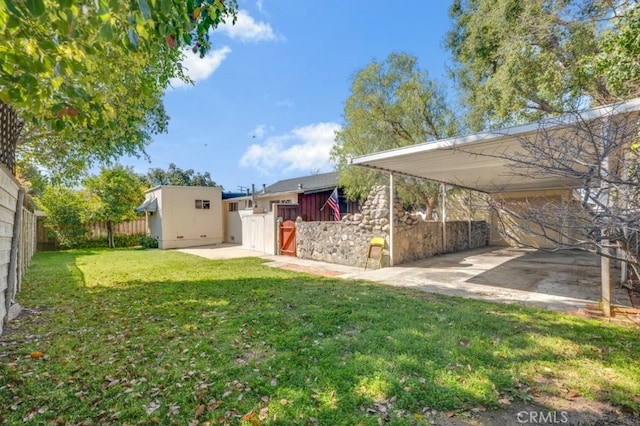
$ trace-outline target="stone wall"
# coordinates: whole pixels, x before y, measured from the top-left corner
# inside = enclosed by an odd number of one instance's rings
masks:
[[[394,240],[394,251],[395,263],[399,264],[430,257],[440,254],[457,252],[475,248],[483,247],[488,245],[488,227],[485,221],[477,221],[471,222],[471,241],[469,241],[469,221],[460,221],[446,222],[446,237],[442,231],[442,223],[433,221],[422,221],[409,226],[398,226],[395,231]],[[446,238],[446,245],[443,247],[443,238]]]
[[[384,237],[386,244],[383,259],[383,266],[389,266],[389,212],[390,206],[387,186],[378,186],[373,188],[360,213],[346,215],[341,222],[310,222],[296,221],[296,234],[297,256],[301,258],[354,266],[363,267],[365,262],[370,240],[375,237]],[[446,248],[443,248],[442,223],[430,221],[426,222],[414,214],[404,211],[401,204],[395,199],[394,226],[394,249],[395,265],[419,259],[427,258],[441,253],[458,251],[485,246],[488,242],[488,228],[486,223],[482,221],[471,222],[471,241],[469,241],[469,222],[465,221],[446,223]]]

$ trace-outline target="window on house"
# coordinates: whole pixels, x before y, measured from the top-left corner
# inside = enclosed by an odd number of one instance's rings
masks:
[[[229,212],[233,212],[238,211],[238,203],[236,202],[230,202],[229,205]]]
[[[195,200],[195,208],[198,209],[210,209],[210,200]]]
[[[347,198],[343,197],[339,197],[339,203],[341,214],[345,214],[348,213],[348,202]]]

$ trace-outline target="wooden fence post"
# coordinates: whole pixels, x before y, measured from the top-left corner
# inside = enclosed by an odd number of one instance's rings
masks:
[[[9,321],[17,316],[20,311],[20,306],[15,301],[15,295],[17,290],[19,257],[19,249],[20,235],[22,227],[22,208],[25,193],[23,189],[19,189],[17,196],[15,216],[13,227],[13,233],[11,245],[9,268],[5,301],[6,310],[7,314],[6,321]]]

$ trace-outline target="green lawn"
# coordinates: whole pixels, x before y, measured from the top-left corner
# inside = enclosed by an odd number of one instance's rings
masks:
[[[213,261],[176,252],[134,249],[78,251],[36,254],[18,297],[28,314],[12,325],[20,328],[0,339],[0,422],[46,424],[182,424],[252,423],[298,424],[378,424],[379,418],[394,424],[427,424],[426,407],[440,411],[485,407],[491,409],[515,400],[527,401],[542,393],[562,396],[568,392],[638,412],[640,397],[640,330],[533,309],[431,295],[369,283],[322,278],[266,267],[259,258]]]

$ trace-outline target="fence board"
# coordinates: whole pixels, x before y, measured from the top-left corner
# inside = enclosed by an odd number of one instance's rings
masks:
[[[11,210],[15,210],[16,197],[12,195],[12,193],[6,191],[15,189],[5,183],[0,179],[0,185],[8,185],[6,186],[0,186],[0,207],[2,207]],[[17,188],[16,191],[17,193]]]
[[[15,214],[15,210],[14,212],[15,206],[11,210],[5,207],[0,206],[0,222],[3,223],[7,224],[10,226],[11,230],[8,235],[12,235],[13,225]]]
[[[1,234],[0,241],[0,289],[0,335],[3,330],[4,323],[9,320],[9,312],[16,314],[19,310],[19,305],[13,302],[15,292],[19,287],[20,273],[18,264],[11,261],[20,259],[19,253],[20,247],[17,240],[12,243],[15,237],[13,226],[17,211],[21,217],[22,209],[22,202],[18,207],[20,185],[14,176],[15,156],[15,150],[23,124],[19,119],[17,113],[11,106],[0,101],[0,221],[2,225],[0,229]],[[14,264],[16,268],[9,268],[9,264]],[[10,259],[8,263],[4,263],[7,256]],[[10,279],[12,288],[7,287]],[[25,258],[28,263],[29,258]]]
[[[147,234],[147,225],[144,217],[140,217],[135,220],[114,225],[114,234],[132,235],[139,234]],[[94,238],[103,238],[107,236],[107,221],[100,221],[89,225],[90,235]]]
[[[12,230],[13,224],[11,223],[0,222],[0,237],[11,237],[12,235]]]
[[[19,185],[15,179],[4,166],[0,166],[0,185],[4,185],[0,189],[0,193],[4,193],[10,196],[4,200],[14,199],[14,206],[8,205],[0,206],[0,335],[5,322],[11,319],[9,313],[15,316],[19,311],[19,305],[13,302],[18,291],[20,291],[22,278],[35,251],[36,237],[36,222],[35,215],[23,206],[17,206]],[[14,238],[13,225],[18,207],[22,216],[19,239],[16,243],[12,244]],[[15,246],[14,258],[16,262],[12,263],[12,245]],[[10,290],[8,284],[10,275],[13,283]]]
[[[17,286],[17,291],[21,291],[22,278],[26,272],[31,259],[35,253],[36,247],[36,231],[37,221],[36,216],[34,213],[23,207],[23,217],[21,237],[20,248],[20,252],[18,270],[19,274]]]
[[[59,244],[55,237],[50,234],[44,223],[45,218],[41,217],[39,221],[37,217],[34,220],[36,221],[34,230],[35,234],[35,242],[38,251],[57,250]],[[127,235],[147,234],[147,225],[144,217],[140,217],[133,221],[114,225],[114,234]],[[95,239],[107,237],[107,224],[104,220],[90,224],[88,227],[90,237]]]

